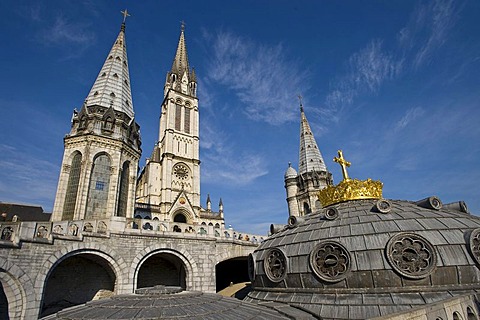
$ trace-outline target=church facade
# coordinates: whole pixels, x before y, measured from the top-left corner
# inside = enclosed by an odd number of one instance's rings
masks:
[[[135,289],[159,285],[169,285],[202,292],[215,292],[233,282],[248,281],[247,268],[247,257],[263,240],[263,236],[241,233],[225,226],[222,200],[214,212],[209,196],[205,208],[200,203],[199,112],[196,73],[189,67],[183,25],[171,71],[167,72],[163,101],[161,105],[158,143],[154,146],[151,156],[137,178],[141,148],[140,127],[136,121],[130,85],[124,19],[117,37],[82,107],[73,112],[70,132],[64,137],[64,152],[51,221],[21,222],[1,222],[0,230],[0,319],[34,319],[80,303],[116,294],[132,293]]]

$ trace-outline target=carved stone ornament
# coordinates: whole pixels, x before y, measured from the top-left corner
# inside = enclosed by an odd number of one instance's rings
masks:
[[[469,246],[469,250],[471,255],[477,264],[477,266],[480,266],[480,228],[477,228],[472,231],[470,235]]]
[[[387,244],[386,251],[386,257],[392,268],[402,276],[413,279],[419,279],[427,277],[436,267],[437,257],[433,246],[424,238],[418,235],[411,233],[401,233],[392,237]]]
[[[267,276],[272,282],[278,282],[282,281],[285,277],[287,272],[287,260],[285,256],[281,250],[273,248],[269,250],[264,260],[264,269]]]
[[[351,259],[350,254],[346,248],[339,243],[332,241],[325,241],[320,243],[314,248],[310,254],[310,265],[315,274],[321,279],[328,282],[337,282],[343,280],[348,274],[351,268]]]

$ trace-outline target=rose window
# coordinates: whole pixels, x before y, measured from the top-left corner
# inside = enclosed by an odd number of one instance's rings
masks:
[[[433,246],[425,239],[419,235],[407,233],[401,233],[391,238],[388,242],[386,252],[388,261],[395,271],[408,278],[417,279],[423,278],[429,275],[434,269],[436,265],[436,256]]]
[[[277,249],[271,249],[267,254],[264,263],[265,272],[267,276],[271,281],[275,282],[279,282],[284,279],[287,271],[287,261],[285,256],[281,250]]]
[[[351,266],[351,259],[348,250],[339,243],[331,241],[326,241],[317,245],[311,253],[310,256],[310,265],[317,276],[323,280],[329,282],[336,282],[345,278],[350,270]]]
[[[187,166],[182,164],[178,164],[173,168],[173,172],[177,179],[184,180],[188,178],[189,174],[189,170]]]

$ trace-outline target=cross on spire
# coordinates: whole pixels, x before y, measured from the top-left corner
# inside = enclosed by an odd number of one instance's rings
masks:
[[[184,32],[186,23],[184,23],[186,22],[182,20],[181,22],[180,20],[181,24],[181,31]]]
[[[131,16],[128,12],[126,8],[123,12],[122,10],[121,12],[123,16],[123,24],[125,24],[126,18],[130,16]]]
[[[343,152],[342,150],[338,150],[338,157],[336,157],[332,160],[335,162],[339,163],[342,169],[342,172],[344,180],[349,180],[348,174],[346,168],[350,166],[351,164],[351,163],[345,160],[343,156]]]
[[[300,109],[303,113],[303,97],[300,95],[296,96],[298,97],[300,105]]]

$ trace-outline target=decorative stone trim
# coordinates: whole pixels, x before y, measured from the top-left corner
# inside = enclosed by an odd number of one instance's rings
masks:
[[[271,248],[267,253],[264,259],[264,269],[265,273],[269,279],[273,282],[279,282],[283,280],[286,276],[287,272],[287,259],[285,255],[281,250],[276,248]]]
[[[468,243],[469,252],[479,268],[480,268],[480,228],[477,228],[472,231],[469,238],[469,245]]]
[[[437,257],[433,245],[426,239],[414,233],[399,233],[391,238],[387,244],[386,249],[386,256],[387,260],[394,270],[406,278],[417,279],[425,278],[433,272],[436,267]]]
[[[381,200],[377,200],[375,204],[375,208],[381,213],[383,213],[385,214],[390,212],[392,207],[390,202],[388,200],[384,199],[379,199]]]
[[[351,257],[349,252],[342,244],[332,241],[324,241],[315,246],[315,247],[310,254],[310,265],[315,274],[321,279],[327,282],[337,282],[342,280],[347,277],[351,269]]]
[[[334,207],[332,207],[324,210],[324,215],[327,220],[334,220],[338,218],[339,214],[338,209]]]

